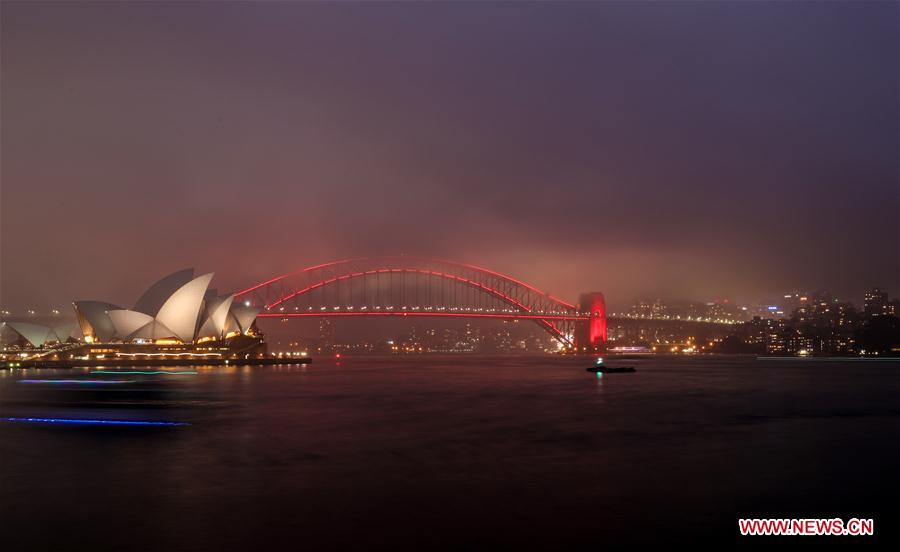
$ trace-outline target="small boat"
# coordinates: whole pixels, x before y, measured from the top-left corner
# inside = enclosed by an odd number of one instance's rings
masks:
[[[637,372],[635,368],[631,366],[616,367],[598,366],[593,366],[586,369],[586,371],[594,373],[630,373]]]

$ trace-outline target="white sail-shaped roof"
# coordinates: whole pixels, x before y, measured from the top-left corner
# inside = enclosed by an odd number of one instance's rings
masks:
[[[153,340],[174,338],[178,338],[176,333],[157,320],[151,319],[149,322],[131,334],[127,335],[124,339],[126,340],[141,339]]]
[[[25,322],[7,322],[6,325],[35,347],[41,347],[50,338],[55,341],[56,336],[49,327],[41,325]]]
[[[110,310],[108,314],[115,328],[116,333],[116,337],[124,340],[129,336],[152,321],[153,317],[141,312],[130,310]]]
[[[231,295],[212,300],[207,303],[207,317],[203,324],[198,332],[198,337],[221,337],[224,333],[229,311],[234,299],[234,295]]]
[[[224,329],[224,333],[227,334],[233,332],[241,332],[241,329],[235,316],[234,315],[233,311],[228,313]]]
[[[64,343],[68,340],[72,333],[75,327],[75,324],[71,322],[67,322],[58,324],[53,327],[53,331],[57,339],[60,343]]]
[[[106,342],[111,340],[115,334],[115,328],[111,320],[107,314],[108,310],[117,310],[122,308],[110,303],[98,301],[76,301],[74,305],[77,319],[84,335],[89,335],[100,341]]]
[[[14,342],[19,338],[19,334],[9,327],[7,323],[3,322],[4,323],[0,323],[0,344],[4,345],[8,345]]]
[[[234,308],[232,311],[241,329],[242,333],[247,333],[261,310],[261,307],[245,306]]]
[[[145,291],[138,300],[132,310],[138,311],[151,316],[156,316],[162,307],[171,296],[178,290],[193,279],[194,273],[194,268],[179,271],[169,275],[156,282]]]
[[[159,310],[156,320],[172,330],[177,337],[185,342],[193,341],[194,335],[204,296],[214,273],[209,273],[198,277],[183,285],[168,298]]]

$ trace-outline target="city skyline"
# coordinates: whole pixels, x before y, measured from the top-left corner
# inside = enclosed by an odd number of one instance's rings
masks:
[[[478,0],[41,0],[0,0],[0,539],[2,552],[71,550],[157,552],[248,550],[650,550],[702,545],[722,549],[841,541],[887,549],[897,538],[900,430],[900,0]]]
[[[313,263],[349,256],[402,253],[452,258],[515,274],[553,293],[601,288],[617,310],[639,295],[705,300],[727,297],[743,303],[812,285],[853,300],[875,285],[897,296],[900,264],[897,179],[896,4],[631,4],[363,6],[276,3],[261,11],[239,4],[104,4],[3,3],[2,151],[0,304],[12,309],[65,305],[73,297],[131,297],[151,275],[188,266],[217,271],[226,290]]]

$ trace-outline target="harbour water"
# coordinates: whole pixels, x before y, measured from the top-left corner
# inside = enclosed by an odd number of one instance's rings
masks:
[[[897,536],[900,480],[900,366],[890,362],[764,361],[744,357],[672,358],[617,362],[637,366],[637,373],[596,375],[584,371],[591,360],[553,357],[403,357],[319,359],[307,366],[185,368],[182,374],[92,374],[90,369],[4,371],[0,379],[0,550],[211,550],[359,548],[368,549],[491,546],[543,547],[666,544],[701,536],[732,545],[748,544],[737,528],[738,517],[874,517],[875,537],[846,537],[881,545]],[[54,423],[48,420],[173,421],[184,425],[123,425]],[[118,381],[122,383],[47,383],[54,379]]]

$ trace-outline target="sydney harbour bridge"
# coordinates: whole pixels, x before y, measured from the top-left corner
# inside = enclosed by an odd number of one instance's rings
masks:
[[[307,317],[460,317],[533,321],[565,346],[587,351],[601,349],[606,341],[607,323],[605,300],[601,292],[582,293],[577,305],[553,296],[521,280],[482,267],[452,261],[410,256],[393,256],[346,259],[313,266],[266,280],[237,293],[234,300],[261,309],[260,317],[294,318]]]

